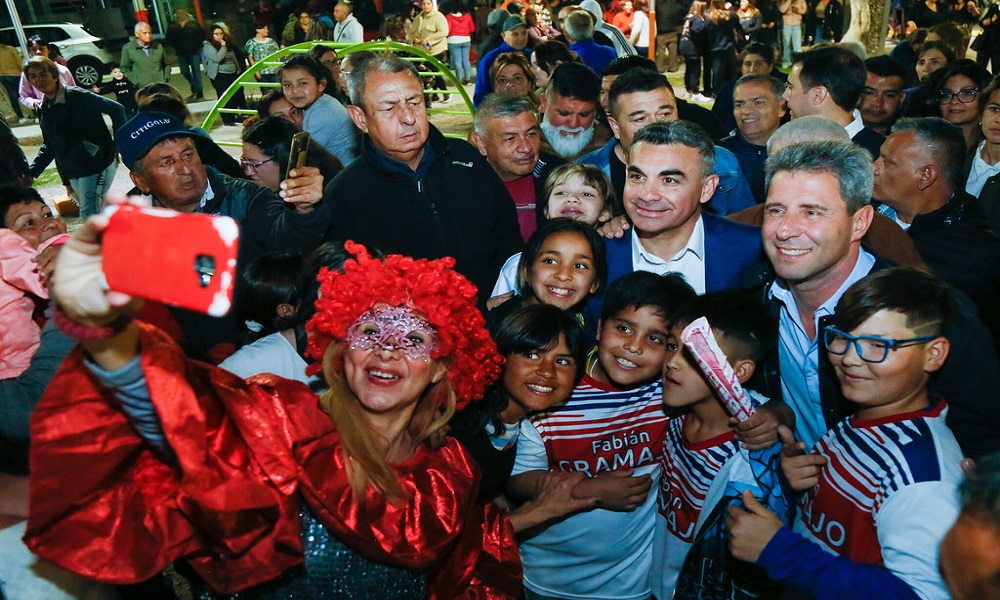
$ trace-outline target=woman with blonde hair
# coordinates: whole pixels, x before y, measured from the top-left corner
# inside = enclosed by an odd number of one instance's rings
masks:
[[[480,397],[500,372],[501,359],[476,307],[474,285],[453,270],[454,259],[418,260],[398,255],[374,258],[361,246],[347,241],[348,258],[340,270],[321,269],[316,313],[307,323],[309,374],[321,373],[329,389],[318,397],[303,383],[265,374],[246,379],[187,358],[168,336],[153,326],[134,321],[135,299],[101,289],[101,237],[107,218],[86,221],[59,255],[59,325],[84,346],[69,357],[33,416],[31,510],[25,541],[39,555],[85,577],[122,584],[144,581],[179,560],[197,597],[236,593],[245,598],[321,597],[396,598],[518,597],[520,590],[520,566],[509,520],[496,509],[475,500],[480,474],[471,456],[453,439],[429,443],[457,409]]]

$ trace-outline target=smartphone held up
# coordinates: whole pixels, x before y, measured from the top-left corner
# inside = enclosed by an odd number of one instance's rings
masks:
[[[239,226],[232,218],[212,215],[180,213],[172,210],[125,205],[107,206],[104,212],[109,215],[109,223],[103,235],[103,271],[109,289],[214,316],[224,316],[231,309],[238,247]]]

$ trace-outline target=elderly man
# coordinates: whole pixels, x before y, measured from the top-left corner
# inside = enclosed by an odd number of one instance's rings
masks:
[[[826,117],[845,127],[853,142],[868,151],[873,161],[878,158],[881,145],[885,137],[866,126],[856,109],[867,77],[863,61],[848,49],[837,46],[826,46],[795,55],[793,66],[783,95],[792,119],[808,115],[818,115]]]
[[[992,455],[977,462],[974,468],[960,488],[962,508],[958,518],[942,542],[940,548],[940,570],[954,600],[976,600],[988,598],[1000,598],[1000,554],[996,550],[1000,545],[1000,455]]]
[[[414,65],[396,57],[377,56],[354,68],[348,81],[352,104],[349,109],[353,121],[364,133],[359,158],[345,168],[325,189],[323,206],[330,214],[329,240],[352,240],[374,249],[421,258],[455,257],[457,269],[481,290],[480,301],[482,307],[505,260],[522,246],[515,207],[501,180],[473,146],[464,141],[445,137],[428,122],[421,81]]]
[[[677,271],[700,294],[737,285],[742,275],[763,257],[758,228],[740,224],[706,212],[702,207],[713,197],[719,184],[719,177],[715,173],[716,148],[703,129],[684,121],[647,119],[653,122],[635,132],[626,155],[628,176],[623,195],[624,210],[634,225],[623,237],[606,239],[609,282],[634,271],[648,271],[660,274]],[[592,298],[586,308],[586,323],[597,323],[601,306],[601,298]]]
[[[120,65],[123,73],[138,89],[151,83],[168,81],[170,74],[170,67],[167,62],[163,46],[154,40],[152,31],[148,23],[140,22],[135,25],[135,43],[129,42],[122,48]]]
[[[757,203],[763,203],[765,198],[765,162],[767,158],[767,142],[781,125],[781,120],[787,112],[781,95],[785,84],[777,79],[766,74],[751,74],[743,77],[738,80],[733,92],[733,115],[736,125],[736,130],[732,135],[720,141],[719,145],[729,150],[737,157]]]
[[[867,59],[864,63],[867,71],[865,83],[858,108],[865,125],[881,135],[887,135],[893,124],[901,114],[901,110],[906,98],[905,88],[906,72],[900,64],[885,54]]]
[[[1000,238],[992,229],[980,202],[963,190],[965,146],[961,129],[941,118],[930,117],[921,119],[904,119],[899,121],[881,149],[881,157],[875,162],[873,199],[881,203],[877,210],[896,221],[909,234],[922,258],[938,276],[970,296],[978,304],[983,320],[993,323],[1000,309]]]
[[[37,178],[53,159],[69,194],[75,195],[84,218],[97,214],[101,209],[108,190],[114,178],[118,165],[114,151],[114,140],[104,120],[105,114],[111,119],[113,129],[121,126],[126,117],[124,108],[116,102],[80,88],[62,85],[55,63],[45,57],[35,56],[24,65],[23,75],[32,85],[43,93],[44,99],[38,111],[43,143],[27,172],[30,177]]]
[[[504,42],[483,56],[477,66],[477,74],[473,99],[477,106],[485,99],[487,95],[493,92],[493,84],[490,78],[490,71],[494,61],[501,54],[511,52],[522,52],[526,57],[530,57],[531,50],[527,47],[529,39],[527,23],[519,16],[509,15],[504,19],[501,36]]]
[[[561,63],[553,72],[548,86],[540,101],[541,127],[544,138],[543,149],[570,161],[601,147],[610,138],[610,131],[597,120],[599,110],[600,80],[591,69],[580,63]]]
[[[496,172],[514,201],[517,211],[520,231],[524,239],[528,239],[537,227],[538,219],[537,205],[543,194],[547,177],[555,167],[566,162],[551,154],[540,152],[541,133],[534,105],[528,97],[508,94],[492,94],[478,109],[475,116],[475,129],[471,137],[474,144]]]
[[[826,141],[793,144],[770,156],[767,164],[768,190],[762,232],[770,269],[763,269],[753,280],[760,283],[757,294],[778,321],[779,342],[777,352],[760,364],[751,386],[773,399],[783,399],[795,414],[796,436],[809,447],[852,410],[840,391],[827,355],[819,347],[825,329],[835,323],[835,306],[848,287],[874,270],[893,265],[868,251],[861,243],[875,212],[870,203],[873,185],[873,169],[868,153],[853,143]],[[958,311],[946,332],[953,350],[938,377],[930,382],[932,395],[948,398],[948,423],[967,456],[977,457],[1000,449],[1000,405],[994,392],[1000,384],[1000,368],[989,334],[968,299],[962,296]]]
[[[601,73],[606,65],[618,56],[614,49],[594,42],[594,24],[593,19],[589,12],[583,11],[576,11],[567,16],[563,24],[563,31],[565,36],[570,43],[570,50],[576,53],[584,63],[596,73]]]
[[[616,212],[620,212],[620,204],[627,186],[627,156],[636,133],[644,126],[655,121],[672,121],[677,119],[676,100],[668,80],[658,73],[644,69],[635,69],[618,77],[612,85],[609,97],[610,108],[609,123],[615,138],[598,150],[580,158],[577,162],[598,166],[609,175],[618,204]],[[733,154],[726,149],[714,147],[714,174],[720,179],[705,207],[706,212],[723,215],[744,209],[754,204],[752,193]]]
[[[364,30],[362,25],[353,14],[353,8],[351,4],[344,2],[338,2],[334,8],[333,13],[335,24],[333,30],[333,41],[347,43],[362,43],[364,40]]]

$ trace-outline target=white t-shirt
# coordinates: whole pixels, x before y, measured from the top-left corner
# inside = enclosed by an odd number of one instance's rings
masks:
[[[307,384],[318,381],[318,377],[308,377],[305,372],[307,364],[299,355],[296,350],[279,331],[261,338],[250,344],[243,347],[220,364],[219,367],[231,372],[245,379],[261,373],[271,373],[289,379],[303,382]]]
[[[591,476],[614,470],[635,467],[635,475],[649,474],[653,479],[653,485],[645,502],[634,511],[624,512],[596,509],[576,514],[553,524],[520,545],[525,587],[539,594],[556,598],[633,600],[646,599],[650,596],[649,575],[652,565],[653,528],[656,514],[662,443],[668,421],[662,407],[662,385],[658,382],[628,391],[617,390],[585,376],[567,403],[548,412],[537,415],[522,427],[513,474],[536,470],[579,471]]]
[[[513,255],[506,261],[501,270],[497,281],[491,295],[493,297],[517,290],[517,275],[520,258],[522,254],[520,252]]]

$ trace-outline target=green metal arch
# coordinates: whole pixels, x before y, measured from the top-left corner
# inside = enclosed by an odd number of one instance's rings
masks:
[[[424,94],[460,94],[464,102],[464,107],[432,108],[427,111],[429,115],[439,114],[468,115],[471,120],[475,113],[475,108],[473,102],[454,73],[445,65],[430,55],[422,48],[387,40],[381,40],[355,44],[321,41],[306,42],[284,48],[247,68],[222,95],[207,114],[201,126],[205,130],[209,132],[222,113],[250,116],[257,112],[250,109],[233,109],[223,108],[241,87],[280,87],[280,83],[267,83],[256,81],[255,74],[265,67],[281,65],[284,58],[290,54],[304,54],[314,46],[321,45],[333,47],[341,57],[360,51],[403,53],[407,54],[403,59],[412,62],[427,62],[437,70],[420,74],[423,76],[444,76],[452,85],[453,89],[443,90],[424,90]],[[238,146],[237,142],[216,142],[220,144]]]

